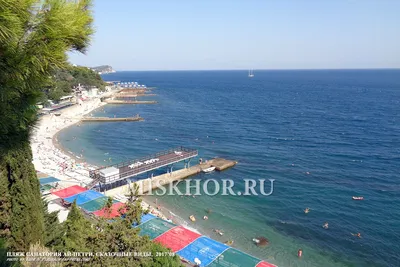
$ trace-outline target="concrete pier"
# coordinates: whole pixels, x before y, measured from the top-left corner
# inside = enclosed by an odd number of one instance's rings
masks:
[[[118,100],[108,99],[103,102],[105,102],[109,104],[157,104],[157,101],[136,101],[122,100]]]
[[[122,89],[118,91],[119,94],[123,94],[125,93],[129,94],[144,93],[150,92],[151,90],[147,88],[124,88],[126,89]]]
[[[136,97],[151,96],[156,96],[156,94],[147,94],[137,93],[137,94],[119,93],[120,94],[116,94],[112,97],[117,98],[132,98]]]
[[[86,117],[81,119],[82,122],[119,122],[123,121],[130,122],[139,121],[143,121],[144,119],[138,116],[134,117],[129,117],[119,118],[101,117]]]
[[[138,185],[139,190],[139,194],[144,194],[152,189],[153,190],[160,186],[164,186],[172,183],[179,180],[185,179],[191,176],[201,173],[203,169],[208,168],[212,166],[216,167],[216,170],[221,171],[226,169],[232,167],[238,163],[236,161],[228,160],[221,158],[217,158],[206,161],[208,162],[200,164],[187,168],[156,176],[138,181],[134,183]],[[108,196],[112,196],[116,194],[130,194],[129,184],[123,186],[106,191],[105,194]]]

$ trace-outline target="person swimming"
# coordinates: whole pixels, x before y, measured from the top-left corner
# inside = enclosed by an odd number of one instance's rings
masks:
[[[302,256],[302,249],[299,249],[298,252],[297,256],[298,254],[298,258],[301,258]]]
[[[307,208],[304,210],[304,213],[307,213],[305,214],[309,213],[310,209],[311,208]]]
[[[329,227],[329,226],[328,222],[325,222],[325,224],[323,226],[324,229],[328,229]]]
[[[361,233],[359,233],[355,234],[351,233],[352,235],[357,237],[360,238],[361,238]]]
[[[218,234],[222,236],[223,234],[223,232],[221,230],[217,229],[213,230]]]

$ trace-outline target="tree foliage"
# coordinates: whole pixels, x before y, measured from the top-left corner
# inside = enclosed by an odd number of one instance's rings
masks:
[[[91,0],[68,1],[50,0],[0,0],[0,151],[0,235],[5,238],[7,247],[19,251],[26,251],[33,244],[39,242],[43,243],[45,225],[38,180],[32,161],[32,155],[29,143],[30,132],[37,119],[37,114],[35,105],[43,87],[50,85],[52,73],[68,66],[66,51],[74,51],[84,52],[89,43],[91,34],[93,33],[90,6]]]
[[[72,204],[70,213],[66,221],[63,225],[63,231],[60,236],[63,244],[53,247],[54,250],[59,251],[94,252],[131,252],[133,255],[128,257],[106,257],[94,254],[87,263],[91,266],[152,266],[156,267],[171,266],[169,267],[181,266],[178,256],[171,256],[167,255],[168,249],[156,243],[150,241],[148,237],[143,237],[138,234],[140,229],[131,227],[133,223],[140,224],[140,215],[142,214],[141,201],[136,195],[135,201],[125,203],[124,216],[114,218],[111,223],[106,218],[88,219],[85,218],[75,203]],[[110,209],[112,205],[112,200],[110,197],[105,205],[105,209]],[[136,255],[135,257],[134,252],[150,253],[150,256]],[[79,263],[69,262],[67,266],[79,266]],[[156,253],[164,252],[166,255],[160,256]]]
[[[85,67],[73,66],[69,66],[66,68],[57,70],[53,76],[51,84],[44,89],[44,93],[47,99],[54,100],[59,100],[63,96],[67,95],[71,93],[73,88],[80,86],[89,87],[96,87],[101,90],[105,90],[105,83],[102,79],[100,75],[94,71]]]
[[[41,199],[39,184],[32,161],[32,154],[29,142],[29,135],[37,119],[35,106],[44,89],[52,85],[58,79],[57,89],[66,91],[71,83],[88,83],[94,72],[80,68],[69,68],[66,52],[75,50],[83,53],[88,46],[92,32],[91,0],[0,0],[0,173],[0,233],[1,247],[6,247],[13,251],[45,251],[49,249],[56,251],[94,252],[98,251],[137,252],[153,252],[152,257],[95,257],[89,266],[179,266],[178,257],[157,257],[155,251],[169,251],[145,237],[138,236],[138,228],[132,228],[132,223],[140,221],[141,209],[140,200],[133,196],[131,202],[126,204],[126,218],[117,218],[111,223],[104,219],[92,220],[86,219],[74,202],[67,220],[62,224],[58,224],[57,213],[49,213]],[[111,204],[110,200],[105,207],[110,209]],[[67,266],[73,266],[75,262],[68,262]],[[49,247],[44,248],[41,243]],[[96,73],[95,78],[99,78]]]
[[[44,245],[47,247],[52,247],[57,246],[61,244],[61,239],[63,228],[58,219],[58,211],[49,212],[48,209],[48,202],[43,199],[42,204],[43,202],[44,218],[44,226],[45,230],[44,241]]]
[[[51,75],[56,71],[64,68],[68,65],[66,52],[75,50],[83,53],[89,44],[91,34],[93,33],[91,12],[90,8],[91,0],[68,1],[62,0],[18,0],[0,0],[0,109],[0,117],[2,122],[0,128],[0,145],[9,144],[13,141],[17,143],[22,140],[28,140],[29,132],[36,120],[36,111],[34,107],[43,88],[51,83]]]
[[[44,235],[44,219],[39,184],[34,167],[32,163],[32,156],[29,144],[27,141],[7,151],[7,153],[0,156],[0,188],[1,192],[0,211],[1,211],[0,222],[1,235],[6,238],[7,246],[17,251],[26,251],[32,243],[43,241]]]

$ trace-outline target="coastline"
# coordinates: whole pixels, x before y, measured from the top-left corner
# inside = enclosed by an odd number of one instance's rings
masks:
[[[92,180],[89,176],[89,170],[98,167],[87,163],[84,158],[80,158],[62,146],[58,139],[58,135],[61,131],[66,129],[79,123],[82,117],[108,104],[99,100],[103,95],[83,102],[81,106],[77,104],[59,111],[60,117],[53,114],[45,115],[40,118],[31,137],[31,147],[33,155],[33,162],[35,170],[57,178],[61,180],[58,184],[57,189],[60,189],[74,185],[86,186]],[[148,203],[142,196],[142,208],[145,209],[149,208],[151,213],[168,221],[169,218],[159,210],[152,203]]]

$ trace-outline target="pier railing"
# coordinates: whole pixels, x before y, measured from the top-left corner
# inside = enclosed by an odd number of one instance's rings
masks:
[[[162,151],[158,153],[148,156],[133,160],[122,162],[118,164],[111,165],[94,170],[89,172],[91,178],[97,180],[100,178],[100,171],[105,168],[114,167],[119,169],[120,173],[109,177],[107,177],[107,183],[111,183],[120,180],[124,179],[144,173],[148,171],[156,169],[162,167],[184,160],[194,157],[198,155],[198,151],[194,149],[186,148],[181,146],[171,149]],[[143,162],[147,160],[152,159],[159,158],[166,155],[170,155],[168,158],[151,163],[133,167],[132,169],[127,166],[129,166],[138,162]],[[122,171],[120,170],[125,167],[130,168],[126,171]],[[175,152],[180,152],[183,154],[175,154]]]

